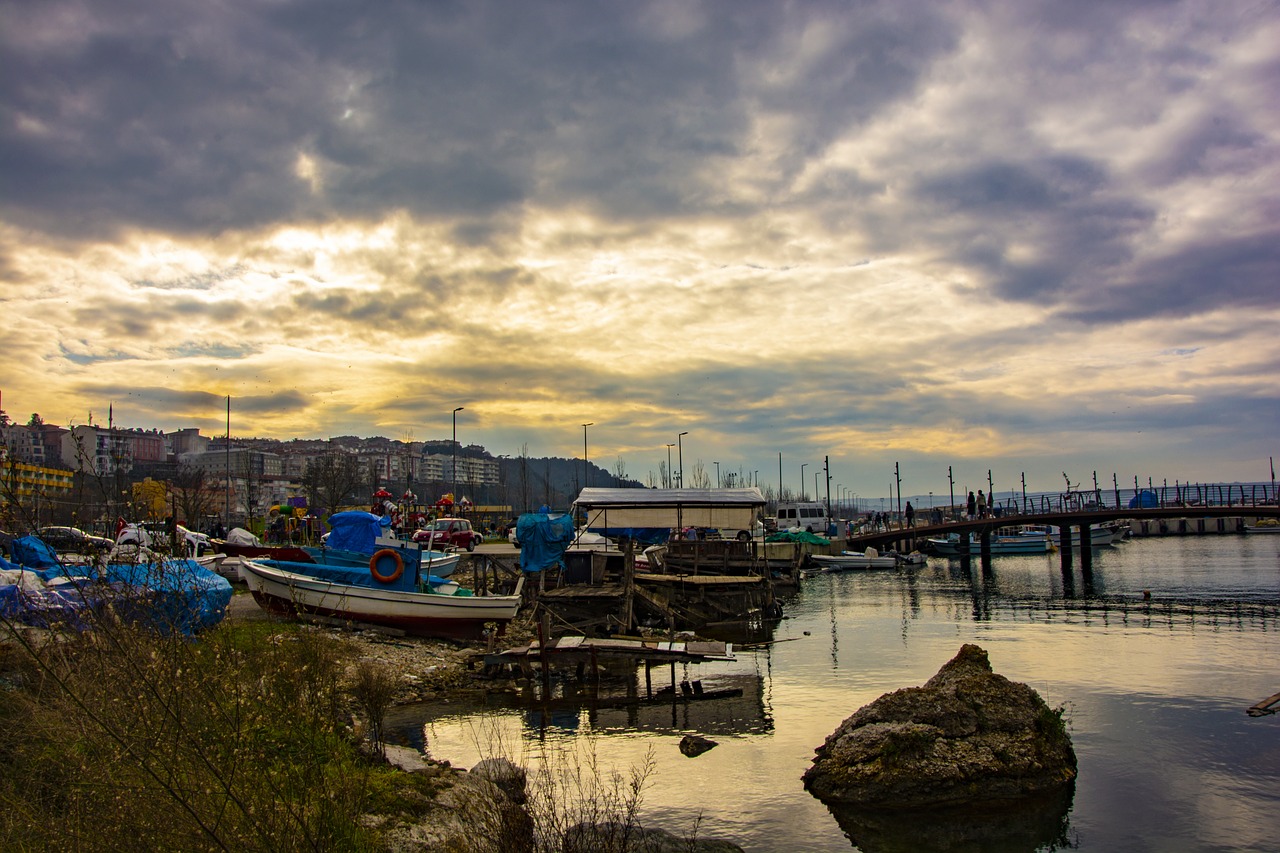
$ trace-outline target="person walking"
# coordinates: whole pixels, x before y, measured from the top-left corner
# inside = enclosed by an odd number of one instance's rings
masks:
[[[910,501],[907,501],[904,509],[907,526],[909,528],[914,528],[914,517],[915,511]]]
[[[967,519],[971,521],[974,520],[976,514],[977,504],[974,493],[971,490],[968,495],[966,508],[967,510]]]

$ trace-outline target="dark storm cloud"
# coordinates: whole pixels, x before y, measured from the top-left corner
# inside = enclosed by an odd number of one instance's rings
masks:
[[[793,116],[796,135],[777,159],[779,186],[829,141],[913,89],[934,55],[954,43],[955,33],[926,6],[909,13],[839,4],[790,10],[768,3],[699,4],[684,10],[696,19],[685,32],[663,32],[663,7],[646,4],[395,4],[376,8],[344,3],[229,4],[124,2],[108,4],[9,4],[3,14],[0,153],[8,165],[1,188],[4,217],[62,233],[103,234],[130,226],[205,233],[331,214],[376,216],[402,208],[424,217],[491,215],[536,195],[547,205],[589,203],[615,216],[640,218],[703,209],[720,203],[718,163],[743,155],[743,137],[761,107]],[[800,30],[826,24],[836,37],[803,71],[770,77],[768,66],[786,67]],[[300,154],[315,158],[319,175],[317,196],[296,170]]]
[[[106,383],[83,383],[78,391],[87,398],[108,400],[123,414],[131,405],[149,413],[167,413],[173,415],[202,417],[213,411],[226,408],[226,396],[200,391],[185,391],[162,387],[117,386]],[[277,414],[303,411],[314,404],[313,400],[299,391],[290,389],[276,394],[232,397],[233,410],[242,414]]]

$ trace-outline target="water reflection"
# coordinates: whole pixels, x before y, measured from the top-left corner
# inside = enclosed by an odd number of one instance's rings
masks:
[[[830,811],[851,843],[863,853],[918,853],[925,850],[935,853],[1026,853],[1030,851],[1050,851],[1071,848],[1068,817],[1074,794],[1072,787],[1048,797],[1024,800],[998,807],[887,811],[868,811],[849,806],[830,805]]]
[[[785,603],[786,618],[766,635],[774,644],[738,652],[739,661],[677,671],[676,684],[700,679],[705,690],[738,686],[744,695],[695,704],[608,705],[604,696],[628,697],[627,677],[646,698],[642,672],[623,673],[595,695],[557,684],[552,697],[577,706],[541,705],[518,693],[473,703],[396,709],[395,736],[422,748],[426,729],[432,755],[465,767],[488,755],[553,755],[594,738],[602,758],[624,773],[654,751],[656,763],[641,818],[647,827],[699,827],[698,836],[727,838],[756,853],[916,850],[1027,850],[1072,847],[1089,851],[1179,849],[1239,851],[1274,848],[1275,815],[1280,804],[1280,718],[1250,719],[1243,709],[1280,689],[1274,662],[1280,658],[1280,542],[1241,539],[1144,541],[1100,550],[1088,575],[1077,565],[1065,574],[1057,555],[994,558],[988,575],[975,557],[966,570],[958,560],[934,560],[916,569],[817,575]],[[997,672],[1035,687],[1051,706],[1065,705],[1080,766],[1073,800],[1016,819],[1020,827],[1000,839],[984,836],[962,816],[939,823],[831,810],[804,791],[800,779],[816,748],[848,716],[883,693],[925,682],[966,641],[986,647]],[[684,757],[676,746],[686,731],[710,731],[721,746],[695,759]],[[670,672],[655,672],[654,692],[671,684]]]

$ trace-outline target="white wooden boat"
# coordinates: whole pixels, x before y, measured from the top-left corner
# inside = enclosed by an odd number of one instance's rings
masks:
[[[516,616],[521,600],[522,577],[511,595],[477,595],[441,578],[419,579],[414,572],[395,570],[393,561],[383,568],[380,582],[372,570],[315,564],[244,560],[239,570],[258,604],[267,610],[292,615],[301,612],[397,628],[414,635],[465,640],[482,638],[485,624],[491,622],[503,626]]]
[[[898,561],[896,556],[892,554],[879,555],[873,548],[864,552],[844,551],[837,555],[810,555],[810,560],[823,572],[834,572],[871,569],[887,569],[896,567]]]

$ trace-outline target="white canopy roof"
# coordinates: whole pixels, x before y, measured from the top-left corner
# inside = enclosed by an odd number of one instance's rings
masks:
[[[587,512],[587,528],[676,528],[692,526],[750,531],[766,502],[759,488],[730,489],[660,489],[584,488],[573,505]]]

